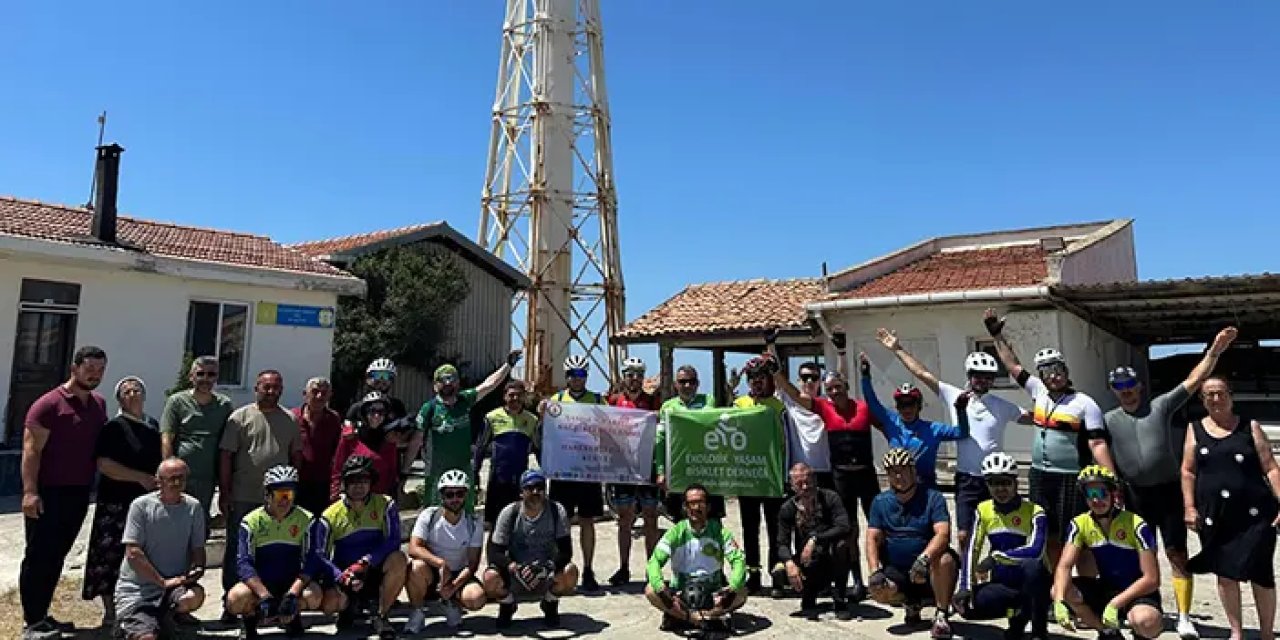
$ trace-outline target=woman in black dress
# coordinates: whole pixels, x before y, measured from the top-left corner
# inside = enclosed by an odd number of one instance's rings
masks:
[[[1280,495],[1280,472],[1267,439],[1258,423],[1235,415],[1229,386],[1223,379],[1214,377],[1206,380],[1200,392],[1209,416],[1189,426],[1184,447],[1182,488],[1186,507],[1185,520],[1187,526],[1199,533],[1202,551],[1188,562],[1188,569],[1194,573],[1210,573],[1217,576],[1219,595],[1230,623],[1232,640],[1243,640],[1240,582],[1251,582],[1258,615],[1260,636],[1264,640],[1271,640],[1276,606],[1273,559],[1280,516],[1276,495]]]
[[[161,439],[157,422],[145,414],[146,386],[140,378],[129,376],[116,383],[115,394],[121,412],[101,430],[96,448],[97,462],[100,476],[82,592],[83,599],[102,598],[104,610],[103,627],[111,627],[115,618],[113,595],[125,551],[122,539],[130,504],[136,498],[157,488],[156,472],[161,461]]]

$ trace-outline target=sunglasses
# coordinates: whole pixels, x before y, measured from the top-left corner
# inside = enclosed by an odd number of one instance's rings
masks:
[[[457,376],[449,375],[438,377],[435,381],[440,384],[452,384],[457,383],[458,379]]]
[[[277,488],[271,490],[270,494],[273,500],[276,501],[281,500],[286,498],[291,500],[294,498],[296,490],[293,488]]]
[[[994,478],[986,481],[986,484],[991,488],[1009,488],[1016,485],[1016,480],[1009,478]]]
[[[467,490],[463,489],[456,490],[447,490],[442,492],[442,496],[446,499],[454,499],[465,498],[467,494]]]
[[[1112,383],[1111,384],[1111,388],[1115,390],[1126,390],[1134,388],[1138,385],[1138,381],[1135,379],[1125,379],[1123,380],[1118,380]]]
[[[1053,364],[1037,368],[1037,370],[1040,376],[1050,375],[1065,375],[1067,372],[1067,368],[1061,364]]]
[[[696,385],[699,381],[695,377],[691,379],[677,379],[676,382],[679,385]]]
[[[539,484],[533,484],[522,487],[523,490],[534,493],[543,493],[545,490],[545,485]]]
[[[584,379],[588,377],[588,371],[585,369],[571,369],[566,372],[567,377],[572,378],[579,378]]]
[[[813,382],[817,382],[821,377],[817,374],[810,374],[806,373],[804,374],[800,374],[799,379],[804,382],[810,383]]]
[[[1084,493],[1087,500],[1100,500],[1108,498],[1111,492],[1105,487],[1090,486],[1085,488]]]
[[[895,403],[896,408],[900,409],[911,408],[918,408],[918,403],[911,401],[901,401]]]
[[[371,408],[366,412],[372,415],[386,415],[386,410],[382,408]]]
[[[215,379],[218,375],[218,371],[197,371],[193,374],[196,379]]]
[[[394,377],[392,373],[388,371],[375,371],[368,374],[368,378],[377,381],[391,381]]]

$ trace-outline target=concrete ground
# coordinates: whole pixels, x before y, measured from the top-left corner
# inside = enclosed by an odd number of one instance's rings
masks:
[[[642,597],[644,550],[639,528],[633,533],[633,553],[630,565],[634,582],[619,589],[607,589],[595,594],[581,594],[561,600],[562,625],[558,630],[544,627],[536,602],[523,605],[512,628],[500,634],[495,626],[496,604],[465,617],[459,636],[530,636],[546,638],[568,638],[597,635],[613,638],[657,638],[659,615]],[[857,607],[853,621],[840,622],[828,611],[816,622],[797,617],[799,598],[771,599],[764,596],[750,599],[736,620],[740,635],[761,638],[804,637],[809,638],[864,637],[885,639],[909,634],[927,638],[928,628],[914,631],[901,625],[901,612],[867,604]],[[0,500],[0,548],[7,550],[0,554],[0,591],[16,586],[22,546],[22,520],[14,500],[12,505]],[[1204,637],[1227,637],[1227,626],[1211,577],[1197,577],[1194,612]],[[237,628],[219,623],[220,571],[211,569],[204,581],[210,597],[196,616],[206,622],[185,637],[208,638],[235,637]],[[613,522],[597,522],[597,549],[594,564],[599,581],[604,581],[617,567],[617,528]],[[332,625],[322,616],[308,615],[308,637],[364,638],[367,628],[338,635]],[[1001,628],[998,624],[952,622],[958,637],[998,640]],[[67,565],[67,575],[78,575],[82,569],[89,524],[87,520]],[[451,636],[439,611],[434,612],[422,637]],[[1165,611],[1174,611],[1167,562],[1161,557]],[[1244,593],[1246,626],[1256,628],[1251,595],[1246,586]],[[402,625],[409,613],[404,597],[391,618]],[[728,525],[735,531],[741,531],[737,508],[730,503]],[[1092,637],[1092,632],[1060,633],[1056,626],[1050,626],[1057,637]],[[576,530],[574,531],[575,562],[582,563]],[[1166,637],[1172,637],[1172,620],[1168,621]],[[78,637],[99,637],[96,633],[86,632]],[[263,635],[281,637],[278,630]],[[926,609],[925,618],[930,618],[933,612]]]

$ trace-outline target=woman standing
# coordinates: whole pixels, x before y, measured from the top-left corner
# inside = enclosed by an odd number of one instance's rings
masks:
[[[1276,543],[1276,525],[1280,523],[1276,496],[1280,494],[1280,473],[1266,437],[1257,422],[1242,418],[1234,414],[1230,388],[1224,379],[1212,377],[1203,382],[1201,394],[1208,416],[1189,426],[1184,446],[1182,487],[1186,508],[1185,518],[1186,525],[1199,533],[1202,551],[1187,563],[1192,573],[1210,573],[1217,576],[1219,595],[1230,623],[1232,640],[1243,639],[1240,581],[1251,582],[1258,615],[1260,636],[1264,640],[1272,639],[1276,603],[1273,559]]]
[[[365,396],[358,409],[359,422],[355,425],[347,424],[343,428],[332,463],[329,499],[332,503],[341,497],[341,479],[343,466],[348,458],[356,455],[365,456],[373,461],[375,475],[371,491],[395,498],[399,481],[398,444],[401,434],[411,423],[407,421],[389,419],[391,406],[386,396],[379,392],[374,391]]]
[[[104,610],[103,628],[114,625],[115,615],[113,595],[125,549],[122,539],[130,504],[136,498],[158,488],[154,474],[161,461],[161,438],[157,421],[145,414],[146,386],[137,376],[128,376],[119,381],[115,388],[115,396],[120,408],[118,415],[103,427],[96,446],[97,467],[101,473],[81,597],[88,600],[101,596]]]

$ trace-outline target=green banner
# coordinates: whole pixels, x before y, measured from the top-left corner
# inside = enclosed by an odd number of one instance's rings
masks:
[[[728,496],[779,497],[783,495],[784,465],[784,444],[778,416],[770,407],[759,406],[750,408],[675,409],[670,414],[667,433],[668,485],[671,491],[681,491],[691,484],[698,483],[707,486],[711,493]]]

